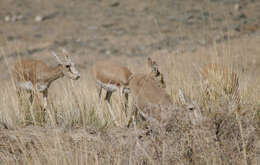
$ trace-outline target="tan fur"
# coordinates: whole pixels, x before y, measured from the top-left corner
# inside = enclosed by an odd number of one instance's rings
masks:
[[[48,66],[45,62],[39,60],[29,59],[18,59],[14,67],[13,74],[17,89],[18,95],[20,95],[20,90],[25,90],[31,93],[30,102],[31,100],[31,104],[33,99],[32,99],[35,94],[35,92],[39,92],[43,93],[44,102],[43,104],[43,108],[45,109],[47,105],[48,88],[50,87],[51,83],[57,79],[65,76],[76,80],[81,76],[74,66],[74,64],[68,56],[66,56],[65,60],[66,61],[62,62],[61,61],[55,53],[53,53],[59,63],[59,65],[52,67]]]
[[[126,67],[121,65],[120,64],[109,61],[101,61],[96,63],[93,67],[93,72],[95,79],[96,79],[99,92],[99,97],[101,97],[102,88],[106,88],[107,92],[106,100],[110,101],[111,92],[116,91],[112,88],[122,89],[126,89],[133,75],[131,71]],[[158,86],[165,88],[165,83],[163,77],[163,76],[158,69],[158,67],[157,63],[150,58],[148,58],[148,65],[151,69],[151,72],[149,73],[150,77],[159,82]],[[111,89],[108,88],[111,87]],[[123,92],[123,91],[124,90],[120,91]]]
[[[139,110],[146,115],[151,118],[153,118],[159,121],[161,121],[163,110],[171,105],[172,105],[172,101],[170,97],[162,87],[160,87],[160,83],[148,74],[149,75],[141,74],[135,74],[131,80],[129,85],[131,92],[132,95]]]
[[[152,86],[156,86],[154,90],[158,89],[159,94],[160,93],[164,93],[159,89],[167,87],[166,86],[163,77],[162,73],[159,71],[157,63],[150,58],[148,58],[148,66],[150,67],[151,71],[150,73],[146,74],[132,74],[130,70],[128,68],[121,65],[120,64],[109,61],[101,61],[96,63],[93,67],[93,73],[95,78],[97,82],[97,86],[99,95],[99,98],[101,98],[102,89],[106,89],[107,93],[106,94],[105,100],[109,102],[110,102],[110,98],[112,94],[115,90],[120,91],[121,95],[125,94],[125,107],[127,107],[128,94],[129,93],[123,89],[129,89],[129,85],[133,80],[132,87],[133,87],[135,86],[133,85],[137,80],[141,79],[141,83],[142,85],[144,80],[144,82],[149,81],[147,82],[152,81],[152,83],[144,83],[144,85]],[[148,92],[144,91],[141,95],[133,95],[136,97],[135,99],[140,96],[140,100],[143,100],[142,95],[145,99],[148,96],[143,96],[143,94],[149,95],[149,91]],[[144,90],[148,90],[154,87],[145,87]],[[111,115],[114,116],[112,113],[111,109],[109,106]],[[137,85],[135,89],[133,88],[134,92],[135,93],[136,88],[138,88]],[[141,103],[137,103],[142,107]],[[150,98],[149,96],[148,101]],[[132,90],[131,88],[130,91]]]
[[[128,68],[116,63],[109,61],[99,61],[101,62],[97,62],[93,67],[93,71],[95,78],[103,83],[115,84],[115,85],[119,86],[123,86],[128,85],[129,79],[132,74]]]
[[[129,87],[134,100],[136,106],[141,115],[148,120],[157,124],[161,124],[167,116],[165,112],[168,111],[172,104],[172,101],[170,97],[165,90],[166,86],[164,81],[163,74],[159,71],[157,63],[150,58],[148,58],[148,66],[150,67],[151,71],[150,73],[146,74],[134,74],[131,79],[129,83]],[[132,121],[132,119],[131,118],[127,126],[129,126]]]
[[[15,76],[15,80],[19,82],[20,81],[30,81],[35,85],[36,82],[51,82],[51,81],[64,76],[63,72],[62,71],[62,67],[61,65],[54,67],[50,67],[42,61],[31,59],[21,59],[23,60],[18,60],[15,65],[14,76]]]

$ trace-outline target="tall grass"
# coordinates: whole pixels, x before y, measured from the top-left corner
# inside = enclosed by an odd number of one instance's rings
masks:
[[[165,76],[167,87],[166,91],[170,94],[175,105],[169,113],[169,120],[164,133],[158,129],[146,130],[141,124],[130,128],[125,127],[129,119],[120,108],[118,98],[115,93],[112,98],[112,108],[120,127],[116,127],[103,100],[99,101],[94,82],[90,72],[85,70],[81,71],[82,78],[78,81],[73,81],[65,78],[57,80],[49,89],[48,105],[44,122],[36,114],[41,112],[40,105],[41,100],[35,102],[31,113],[27,113],[31,107],[28,100],[28,96],[25,92],[23,104],[19,106],[15,88],[11,78],[1,82],[0,113],[0,164],[214,164],[257,164],[259,137],[260,110],[259,101],[259,79],[251,68],[251,61],[260,59],[260,57],[245,53],[245,48],[230,44],[221,44],[217,46],[177,55],[173,52],[162,53],[158,52],[152,56],[158,63]],[[205,99],[200,80],[199,69],[204,65],[211,62],[224,64],[232,67],[239,76],[241,103],[241,111],[234,113],[228,113],[232,107],[232,102],[224,95],[219,95],[205,102]],[[178,92],[180,88],[186,100],[195,106],[195,110],[190,111],[181,103]],[[128,66],[134,72],[139,72],[143,66],[138,66],[129,59]],[[131,99],[129,112],[134,109],[133,100]],[[199,110],[200,116],[196,115]]]

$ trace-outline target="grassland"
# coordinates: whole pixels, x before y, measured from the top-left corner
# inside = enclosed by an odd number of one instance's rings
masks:
[[[45,122],[41,120],[41,112],[37,101],[31,110],[28,101],[28,97],[25,92],[23,106],[19,107],[14,85],[11,77],[1,82],[0,115],[0,164],[252,164],[256,165],[259,160],[260,122],[259,92],[260,72],[259,63],[260,59],[259,36],[245,36],[235,40],[230,40],[191,52],[169,52],[165,50],[155,52],[150,56],[156,60],[165,76],[167,86],[166,90],[171,96],[175,106],[171,109],[169,121],[165,132],[151,125],[147,131],[147,123],[139,119],[136,125],[126,128],[130,113],[134,108],[133,99],[130,99],[130,107],[127,117],[120,108],[115,94],[112,101],[113,110],[120,126],[116,127],[110,117],[106,105],[98,100],[95,84],[90,69],[81,69],[82,78],[78,81],[72,81],[65,78],[57,81],[50,88],[49,104],[47,109]],[[199,73],[200,67],[211,62],[224,64],[231,67],[239,76],[241,103],[241,110],[231,114],[233,102],[218,88],[220,95],[206,101],[202,88]],[[134,72],[146,72],[145,58],[129,58],[123,62]],[[179,88],[183,91],[187,103],[195,106],[195,111],[189,111],[185,105],[181,104],[178,93]],[[5,58],[5,64],[11,63],[8,58]],[[196,118],[195,112],[200,113],[200,117]],[[11,70],[11,64],[6,67]],[[120,57],[114,60],[120,61]]]

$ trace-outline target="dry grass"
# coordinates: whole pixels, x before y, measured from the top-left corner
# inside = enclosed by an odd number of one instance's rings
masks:
[[[255,37],[246,37],[235,41],[223,43],[193,52],[179,53],[164,51],[154,53],[153,58],[157,60],[166,80],[167,91],[171,96],[175,105],[169,113],[168,123],[164,129],[158,129],[150,126],[150,130],[145,129],[144,122],[138,121],[136,125],[131,128],[125,128],[130,116],[125,116],[119,105],[116,96],[112,101],[113,109],[120,127],[115,127],[104,102],[99,103],[94,82],[88,70],[81,71],[82,78],[78,81],[63,79],[57,81],[50,88],[50,94],[46,117],[46,121],[42,122],[38,114],[39,108],[37,102],[33,108],[32,113],[27,113],[30,108],[25,98],[24,106],[19,108],[14,86],[11,80],[1,81],[0,116],[0,121],[2,125],[0,133],[0,164],[181,164],[257,164],[257,159],[259,152],[260,131],[259,126],[260,122],[259,91],[260,76],[256,76],[258,72],[260,59],[259,38]],[[221,63],[232,67],[239,76],[241,103],[241,110],[237,113],[228,113],[233,106],[233,102],[221,94],[205,103],[198,71],[200,67],[210,62]],[[195,107],[195,111],[189,111],[181,103],[178,92],[179,88],[183,91],[186,101],[192,103]],[[135,73],[142,68],[132,61],[144,60],[145,59],[129,59],[127,63]],[[32,114],[37,122],[32,122]],[[242,43],[247,43],[246,48]],[[133,109],[132,105],[129,111]]]

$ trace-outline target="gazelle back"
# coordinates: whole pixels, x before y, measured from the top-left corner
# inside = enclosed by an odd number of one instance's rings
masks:
[[[166,110],[172,105],[172,101],[170,97],[167,93],[164,88],[166,87],[164,79],[163,74],[159,71],[157,63],[150,58],[148,58],[148,66],[153,70],[149,73],[147,74],[134,74],[131,79],[129,83],[129,87],[132,95],[134,99],[135,105],[136,105],[138,110],[142,115],[144,117],[149,120],[159,122],[165,117],[164,114],[165,110]],[[128,127],[129,125],[131,121],[129,121]]]
[[[65,56],[64,61],[61,61],[59,57],[53,52],[52,51],[52,55],[55,57],[59,64],[58,65],[54,67],[50,67],[44,62],[40,60],[28,59],[21,59],[17,60],[16,64],[15,64],[13,72],[14,78],[18,93],[19,96],[20,90],[25,90],[31,93],[30,101],[32,102],[32,99],[36,91],[37,92],[42,92],[43,94],[44,100],[44,104],[43,106],[45,110],[47,103],[48,89],[52,82],[59,78],[64,77],[64,76],[74,80],[76,80],[80,78],[80,74],[75,67],[74,63],[72,61],[69,57],[70,56]]]
[[[149,75],[139,74],[135,74],[131,80],[129,85],[131,93],[135,101],[136,106],[143,116],[145,116],[149,118],[153,118],[159,121],[161,120],[163,113],[164,108],[166,108],[172,105],[172,101],[170,97],[165,90],[160,86],[161,84],[152,77]]]

